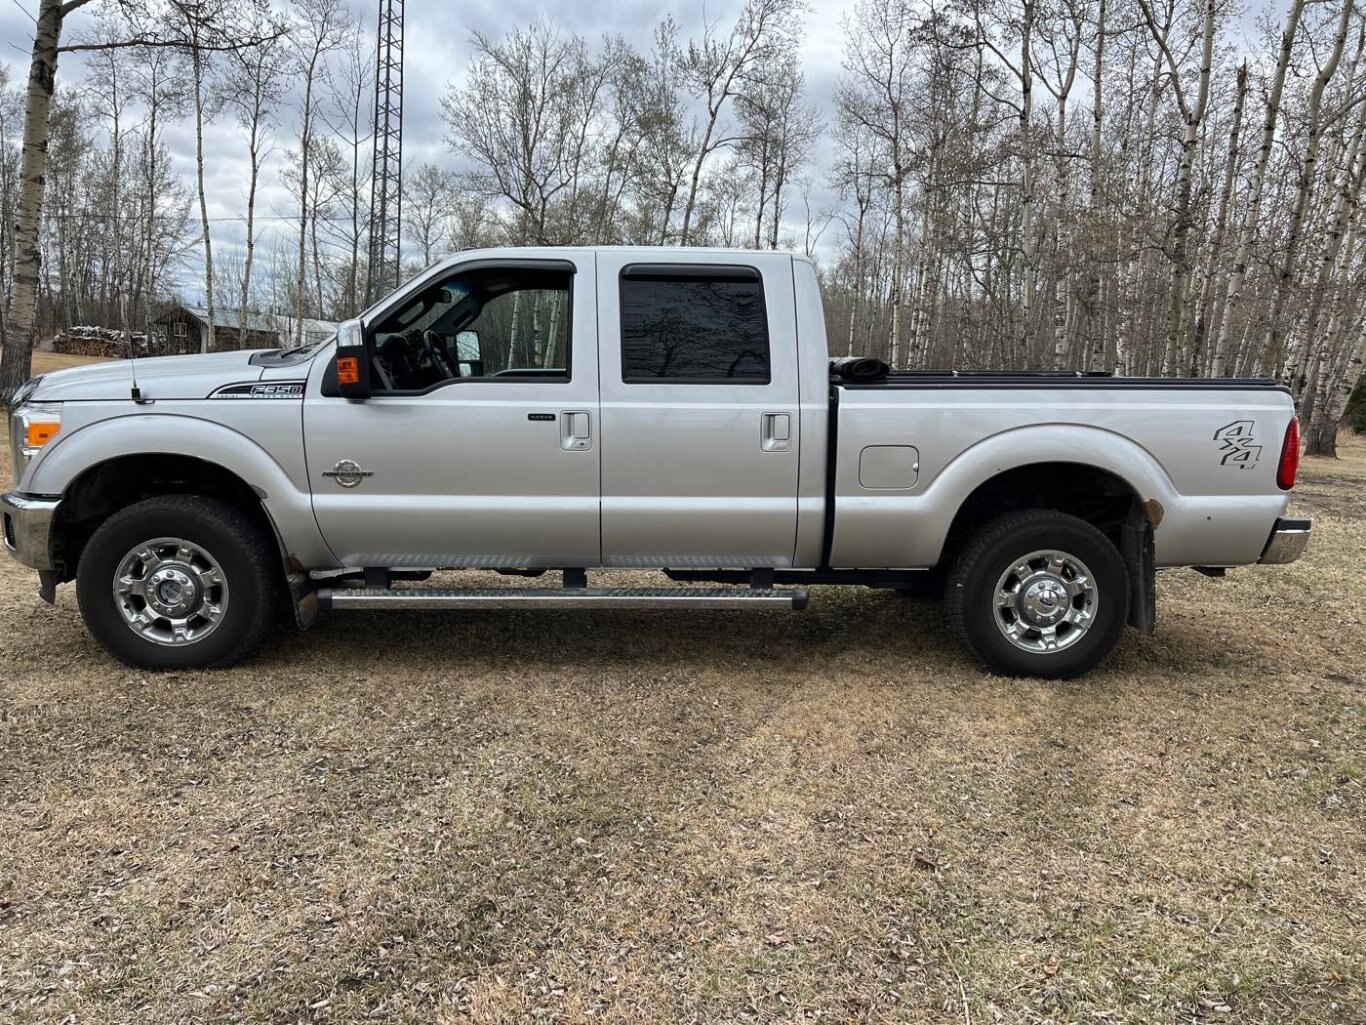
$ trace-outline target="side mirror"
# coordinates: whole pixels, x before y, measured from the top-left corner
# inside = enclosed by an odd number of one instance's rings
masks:
[[[350,399],[365,399],[371,397],[370,360],[360,319],[351,319],[343,322],[338,327],[336,361],[339,391],[343,397]]]
[[[480,337],[478,331],[466,329],[456,333],[456,345],[459,359],[463,361],[476,361],[481,359]]]

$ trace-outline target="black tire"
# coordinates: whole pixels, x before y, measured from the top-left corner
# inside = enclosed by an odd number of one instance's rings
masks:
[[[1091,523],[1061,512],[1035,509],[1006,514],[982,527],[964,546],[949,571],[943,605],[949,628],[963,648],[989,670],[1005,675],[1064,679],[1081,675],[1099,664],[1117,644],[1129,616],[1129,574],[1122,556],[1112,541]],[[1054,627],[1054,639],[1076,633],[1069,642],[1053,651],[1025,650],[1005,635],[1014,616],[1022,633],[1021,643],[1040,644],[1045,631],[1037,631],[1012,609],[998,610],[997,587],[1003,575],[1027,556],[1046,549],[1064,553],[1083,563],[1093,582],[1093,593],[1065,599],[1095,610],[1084,630],[1067,623]],[[1053,595],[1045,596],[1049,604],[1057,604]],[[998,626],[998,617],[1006,621],[1006,627]],[[1043,573],[1043,559],[1035,563]]]
[[[105,649],[127,665],[154,670],[227,667],[244,659],[258,648],[276,621],[280,605],[282,567],[275,539],[257,522],[223,501],[198,495],[170,495],[143,500],[114,514],[97,529],[82,552],[77,573],[77,598],[86,627]],[[215,625],[200,638],[176,644],[158,643],[130,627],[114,593],[114,578],[134,548],[162,538],[181,538],[212,556],[226,582],[227,596]]]

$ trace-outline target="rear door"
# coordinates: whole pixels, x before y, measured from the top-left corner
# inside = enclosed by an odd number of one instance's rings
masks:
[[[639,253],[606,251],[597,254],[600,345],[602,539],[604,566],[784,567],[792,565],[796,536],[799,444],[797,347],[791,257],[780,254],[667,253],[667,262],[651,260]]]

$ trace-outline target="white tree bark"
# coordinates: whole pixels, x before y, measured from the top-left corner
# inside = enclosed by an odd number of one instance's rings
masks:
[[[6,403],[30,375],[36,305],[41,263],[39,237],[48,162],[48,131],[58,60],[58,48],[64,18],[90,0],[41,0],[35,26],[31,64],[25,102],[25,124],[21,158],[20,183],[15,230],[14,286],[0,362],[0,403]]]
[[[1220,312],[1217,316],[1220,326],[1215,342],[1211,372],[1214,377],[1225,377],[1229,371],[1232,337],[1232,307],[1237,304],[1246,280],[1252,246],[1259,232],[1266,172],[1272,152],[1288,68],[1304,7],[1305,0],[1293,0],[1282,34],[1279,55],[1267,100],[1259,150],[1243,205],[1244,213],[1235,257],[1225,285]]]
[[[204,159],[203,140],[205,107],[204,100],[204,87],[207,70],[204,54],[197,47],[190,53],[195,136],[196,187],[201,225],[201,238],[203,247],[206,318],[205,328],[201,335],[201,352],[210,352],[216,350],[215,295],[212,244],[204,177]]]

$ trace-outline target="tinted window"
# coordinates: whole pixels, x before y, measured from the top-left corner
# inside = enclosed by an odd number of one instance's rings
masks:
[[[770,379],[769,343],[762,283],[756,273],[701,275],[681,269],[678,274],[623,275],[621,282],[623,381],[637,383],[668,381],[697,382],[768,383]]]

